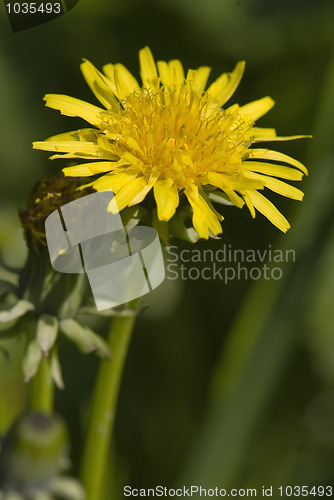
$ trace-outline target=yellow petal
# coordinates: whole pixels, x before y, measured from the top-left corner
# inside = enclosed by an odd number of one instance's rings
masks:
[[[139,51],[140,71],[141,76],[144,87],[148,88],[152,87],[157,88],[159,82],[157,70],[156,66],[151,50],[147,46]]]
[[[100,173],[110,172],[114,170],[120,170],[125,167],[125,168],[129,168],[130,167],[121,160],[118,161],[104,162],[100,161],[96,161],[91,163],[90,165],[90,169],[93,175],[96,175]]]
[[[90,176],[111,171],[115,166],[114,162],[94,162],[90,163],[87,163],[71,167],[67,167],[61,170],[65,176],[72,177],[79,177]]]
[[[129,204],[129,206],[132,206],[142,202],[148,193],[152,188],[157,180],[158,174],[154,173],[156,174],[151,174],[151,175],[148,182],[146,178],[142,177],[142,190],[139,191]]]
[[[243,168],[247,170],[286,179],[298,181],[302,179],[303,175],[301,171],[288,167],[264,162],[248,161],[244,161],[242,164]]]
[[[233,94],[238,86],[242,78],[244,72],[245,66],[245,61],[241,61],[237,63],[234,69],[231,73],[224,73],[209,87],[207,91],[211,96],[217,103],[219,107],[223,106],[230,98]]]
[[[167,180],[159,180],[155,182],[154,187],[154,196],[156,201],[157,207],[158,219],[162,221],[169,221],[174,214],[179,203],[179,198],[178,191],[176,187],[172,185],[174,183],[169,179]]]
[[[121,189],[118,192],[115,197],[110,203],[108,207],[108,211],[115,213],[119,212],[126,207],[139,203],[143,200],[148,192],[152,188],[152,184],[148,184],[144,177],[137,177],[125,183]]]
[[[250,213],[253,219],[254,217],[255,219],[255,215],[256,215],[254,207],[249,195],[247,191],[243,191],[242,194],[243,196],[248,209],[249,209]]]
[[[171,78],[172,84],[178,86],[184,84],[185,77],[183,68],[182,63],[178,60],[172,60],[170,61],[169,62],[169,70]]]
[[[111,81],[99,71],[97,69],[94,65],[87,60],[83,60],[85,61],[81,64],[81,70],[84,77],[87,83],[92,91],[96,97],[102,104],[107,109],[117,109],[118,107],[117,101],[114,94],[115,89],[113,86]]]
[[[44,141],[40,142],[33,142],[33,149],[38,149],[46,151],[52,151],[60,153],[66,153],[84,158],[100,158],[106,160],[113,160],[117,158],[112,152],[101,148],[98,144],[90,142],[72,141],[62,141],[64,142],[56,141],[55,142],[49,141]],[[67,157],[73,157],[72,155]]]
[[[139,88],[139,84],[135,78],[127,68],[121,64],[115,64],[115,80],[118,96],[121,100],[122,99],[128,96],[137,89]]]
[[[268,177],[263,175],[252,172],[245,172],[245,177],[252,179],[258,179],[263,181],[266,187],[279,194],[283,196],[301,201],[304,196],[303,192],[293,186],[272,177]]]
[[[275,151],[264,149],[257,148],[248,150],[249,154],[249,158],[265,159],[284,162],[294,166],[299,169],[307,175],[308,173],[307,169],[302,163],[295,159],[285,154]]]
[[[100,149],[96,143],[92,142],[70,141],[54,141],[46,140],[48,141],[33,142],[33,148],[42,150],[46,151],[65,152],[85,152],[91,154],[97,153]]]
[[[168,63],[165,61],[158,61],[157,63],[159,74],[160,79],[162,84],[168,89],[171,87],[171,77]]]
[[[209,235],[209,231],[214,235],[220,234],[222,230],[221,226],[218,220],[216,215],[198,192],[198,188],[194,186],[195,187],[190,188],[186,188],[185,193],[193,209],[193,225],[195,229],[201,238],[208,239]]]
[[[102,191],[108,189],[112,189],[116,193],[128,182],[135,178],[135,175],[131,175],[127,173],[111,173],[103,176],[98,179],[92,183],[93,188],[97,191]]]
[[[260,138],[269,139],[276,138],[277,136],[276,129],[272,128],[251,127],[247,133],[245,134],[245,138],[247,139],[251,138],[255,139]]]
[[[67,167],[61,170],[66,177],[88,177],[93,175],[89,167],[84,164],[80,165],[79,165],[71,167]]]
[[[209,172],[207,178],[208,176],[208,179],[212,185],[219,188],[227,194],[231,201],[234,205],[240,208],[244,205],[244,201],[236,194],[232,187],[228,185],[228,184],[225,180],[223,175],[215,172]]]
[[[261,117],[269,111],[273,107],[275,103],[271,97],[268,96],[251,102],[239,108],[240,113],[246,120],[250,120],[255,121]]]
[[[143,155],[144,154],[142,150],[139,146],[138,142],[133,137],[129,136],[123,136],[121,140],[121,143],[124,144],[134,151],[136,153],[140,153],[138,154]]]
[[[126,163],[128,163],[135,166],[137,169],[141,169],[143,165],[143,163],[139,158],[128,151],[121,155],[122,160]]]
[[[206,86],[211,70],[211,68],[206,66],[202,66],[195,70],[189,70],[187,74],[187,81],[192,82],[194,90],[196,90],[200,92],[203,92]]]
[[[77,152],[58,154],[50,156],[49,158],[53,160],[54,159],[62,159],[66,158],[73,159],[85,159],[89,160],[94,159],[106,159],[106,155],[110,161],[115,161],[119,160],[119,156],[111,153],[103,154],[105,153],[100,151],[102,150],[99,147],[98,149],[85,152]]]
[[[65,142],[70,141],[77,142],[75,141],[88,142],[96,142],[99,131],[95,129],[85,128],[87,129],[81,129],[73,131],[63,133],[52,136],[46,139],[46,141],[54,142],[58,141],[59,142]]]
[[[112,91],[118,98],[117,94],[117,91],[115,79],[115,65],[110,63],[108,63],[102,67],[104,73],[108,79],[109,81],[109,85],[112,90]]]
[[[311,138],[314,136],[310,135],[296,135],[292,136],[286,136],[266,137],[258,137],[254,138],[253,142],[268,142],[273,141],[271,142],[286,141],[301,139],[306,138]]]
[[[102,121],[103,121],[102,117],[103,109],[88,103],[79,99],[64,95],[52,94],[48,94],[43,98],[46,102],[46,106],[60,111],[64,115],[74,117],[78,117],[82,118],[88,122],[95,126],[100,127]]]
[[[283,232],[285,232],[290,228],[290,224],[286,219],[277,209],[270,201],[261,194],[256,191],[248,191],[249,198],[256,209],[266,217],[277,227]]]

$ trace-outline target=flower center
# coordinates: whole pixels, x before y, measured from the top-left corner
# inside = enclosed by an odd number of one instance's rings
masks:
[[[179,89],[168,90],[163,87],[157,90],[138,89],[121,102],[118,112],[108,111],[101,127],[112,145],[113,151],[121,158],[127,153],[131,153],[137,161],[133,165],[143,175],[154,175],[161,179],[171,179],[180,188],[193,184],[206,184],[205,178],[210,171],[231,176],[238,175],[242,155],[250,145],[245,139],[245,133],[253,125],[243,120],[237,110],[227,111],[215,109],[214,104],[207,93],[199,93],[188,85],[184,85]]]

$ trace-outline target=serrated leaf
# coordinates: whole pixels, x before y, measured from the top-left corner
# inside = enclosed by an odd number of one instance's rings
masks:
[[[51,373],[53,379],[56,385],[59,389],[64,389],[65,385],[63,379],[61,365],[59,361],[58,353],[56,349],[53,349],[51,353],[50,361]]]
[[[95,351],[102,357],[111,358],[111,353],[109,348],[106,342],[98,335],[93,332],[89,327],[78,321],[73,319],[65,319],[60,322],[60,328],[63,333],[72,341],[76,344],[80,351],[84,353],[89,353]]]
[[[49,315],[43,315],[39,317],[37,324],[37,340],[43,352],[47,355],[53,346],[55,342],[57,337],[59,324],[57,318],[53,316]]]
[[[36,339],[33,339],[29,344],[27,348],[25,356],[22,363],[24,378],[25,382],[28,382],[36,373],[38,369],[40,362],[42,358],[42,351]]]

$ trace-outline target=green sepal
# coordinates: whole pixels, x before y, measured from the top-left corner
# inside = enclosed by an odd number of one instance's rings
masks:
[[[54,500],[54,499],[53,495],[48,492],[44,490],[36,490],[38,491],[34,491],[34,492],[31,496],[31,500]]]
[[[56,385],[59,389],[64,389],[65,385],[63,379],[61,365],[59,360],[58,353],[56,347],[54,347],[51,352],[50,359],[50,366],[52,378]]]
[[[129,317],[134,316],[140,313],[144,309],[141,307],[134,309],[130,308],[123,305],[99,311],[97,309],[94,300],[88,300],[86,304],[79,309],[77,314],[78,316],[83,315],[95,315],[101,317],[115,317],[113,316]]]
[[[93,332],[89,327],[77,320],[73,319],[65,319],[60,322],[60,329],[70,340],[76,344],[80,351],[86,354],[95,351],[100,356],[106,358],[111,358],[111,353],[109,348],[106,342],[98,335]]]
[[[39,412],[22,415],[12,426],[5,438],[0,458],[0,469],[1,487],[5,491],[13,491],[24,494],[24,498],[31,500],[37,492],[47,491],[51,493],[50,484],[61,473],[60,466],[64,457],[68,457],[69,450],[67,429],[63,420],[56,415],[52,416]]]
[[[2,493],[0,490],[0,500],[25,500],[24,496],[23,496],[16,492],[10,491],[12,492]]]
[[[12,283],[8,281],[4,280],[0,280],[0,296],[11,292],[16,294],[18,290],[16,286]]]
[[[27,382],[33,378],[37,371],[43,354],[40,345],[35,337],[28,345],[26,349],[26,353],[23,360],[22,365],[23,373],[25,382]]]
[[[19,274],[21,270],[22,269],[18,268],[8,265],[5,261],[3,257],[3,255],[0,251],[0,267],[4,269],[6,271],[14,275],[19,275]]]
[[[152,226],[157,232],[160,238],[165,245],[169,245],[169,224],[168,222],[159,220],[157,213],[157,209],[152,210]]]
[[[140,223],[149,213],[147,209],[140,205],[138,205],[134,206],[128,207],[122,210],[120,214],[124,227],[129,228],[134,227]]]
[[[196,243],[199,238],[198,234],[192,226],[188,227],[186,225],[186,221],[192,217],[191,207],[183,207],[179,209],[169,222],[169,229],[171,234],[182,240],[192,243]]]
[[[57,318],[51,315],[41,315],[38,320],[37,325],[37,333],[36,337],[40,347],[47,357],[54,344],[56,340],[58,332],[59,323]]]
[[[56,498],[60,498],[63,500],[85,500],[85,491],[83,487],[80,482],[72,478],[68,477],[58,477],[51,482],[50,489],[53,494]]]
[[[12,293],[8,293],[2,301],[0,307],[0,331],[6,330],[11,328],[15,325],[18,320],[28,312],[34,310],[34,305],[30,301],[26,300],[19,300],[16,295]]]
[[[207,195],[210,200],[211,201],[215,203],[231,206],[235,206],[230,200],[226,194],[221,191],[217,191],[219,190],[215,191],[212,191],[206,192]]]

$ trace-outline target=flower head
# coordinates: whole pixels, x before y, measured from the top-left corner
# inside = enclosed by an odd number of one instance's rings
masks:
[[[59,500],[65,498],[69,500],[83,500],[85,496],[83,488],[79,482],[73,478],[63,474],[69,464],[69,453],[68,432],[64,421],[57,415],[53,416],[37,412],[22,415],[12,426],[4,439],[0,456],[0,499],[5,500],[36,500],[40,499],[51,500]]]
[[[104,108],[98,107],[68,96],[51,94],[45,96],[46,105],[66,115],[81,117],[94,127],[55,136],[43,142],[34,142],[34,148],[57,152],[51,158],[83,158],[86,162],[63,169],[64,175],[72,177],[96,176],[89,185],[98,191],[112,188],[116,195],[110,211],[122,210],[126,207],[140,204],[153,190],[158,220],[168,222],[174,217],[179,206],[191,205],[193,226],[202,239],[222,232],[220,221],[224,219],[211,202],[230,203],[240,208],[245,204],[254,218],[256,208],[284,233],[290,227],[288,221],[260,191],[266,188],[287,197],[302,200],[302,191],[276,178],[299,181],[307,170],[300,162],[282,153],[252,146],[262,141],[295,139],[302,136],[277,137],[275,129],[255,127],[255,122],[272,108],[274,101],[268,96],[241,106],[237,104],[223,108],[235,91],[243,75],[245,63],[240,61],[231,73],[224,73],[205,90],[210,72],[210,67],[200,67],[185,74],[181,62],[177,60],[155,62],[150,50],[147,46],[139,52],[142,86],[122,64],[107,64],[100,73],[88,60],[82,63],[81,68],[84,78]]]
[[[93,192],[91,188],[77,190],[84,183],[78,179],[71,182],[61,174],[54,176],[43,176],[29,192],[26,209],[19,208],[18,212],[24,232],[25,239],[29,248],[41,246],[46,246],[45,221],[48,216],[55,210],[69,202]]]

